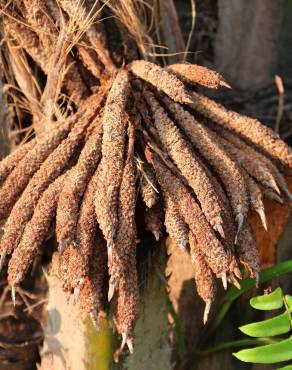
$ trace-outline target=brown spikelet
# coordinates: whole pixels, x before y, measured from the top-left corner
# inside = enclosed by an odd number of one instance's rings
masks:
[[[95,204],[97,219],[109,247],[111,246],[117,230],[118,218],[118,194],[121,181],[124,162],[125,140],[126,133],[125,116],[125,111],[126,105],[130,91],[128,72],[122,69],[117,75],[108,96],[104,110],[104,114],[102,120],[103,128],[102,151],[102,159],[98,168],[100,175],[96,191]]]
[[[0,183],[2,183],[12,171],[28,152],[29,151],[36,145],[36,141],[34,139],[26,143],[21,145],[16,148],[13,152],[3,159],[0,163]]]
[[[164,192],[166,192],[178,207],[180,213],[184,220],[188,225],[190,229],[193,233],[209,265],[214,273],[218,276],[227,271],[230,263],[229,258],[222,245],[212,230],[200,208],[188,190],[179,179],[172,174],[162,162],[157,155],[152,153],[152,157],[153,165],[155,169],[157,178]]]
[[[104,308],[106,297],[106,286],[105,281],[107,270],[107,255],[106,244],[101,234],[93,241],[92,252],[90,258],[88,262],[89,266],[89,272],[85,275],[84,280],[83,286],[80,293],[79,302],[79,307],[82,311],[92,313],[93,317],[98,316],[99,312]]]
[[[175,76],[157,65],[143,60],[136,60],[128,65],[129,70],[135,75],[140,78],[148,82],[154,86],[160,91],[162,91],[172,99],[177,102],[184,103],[191,100],[185,88],[183,83]]]
[[[0,218],[6,217],[9,213],[13,205],[33,175],[39,168],[42,163],[67,135],[70,128],[70,123],[65,123],[62,127],[54,129],[45,137],[38,142],[35,145],[16,166],[7,178],[0,190]]]
[[[215,299],[217,290],[215,279],[212,272],[207,263],[203,254],[202,253],[192,232],[190,232],[189,235],[191,260],[194,267],[195,280],[196,284],[197,291],[199,295],[205,302],[212,301]]]
[[[136,259],[136,245],[137,241],[135,217],[136,195],[136,167],[134,161],[134,128],[129,120],[128,133],[128,151],[123,173],[123,175],[119,195],[118,218],[119,221],[118,228],[112,252],[112,260],[109,261],[109,270],[111,278],[109,285],[109,301],[113,293],[116,284],[121,274],[121,271],[128,268],[129,262],[131,258]]]
[[[241,140],[237,138],[232,134],[222,129],[217,132],[222,136],[217,136],[217,139],[222,146],[231,158],[250,175],[254,178],[265,187],[269,187],[275,190],[279,191],[274,177],[271,170],[267,165],[265,159],[269,160],[249,146]]]
[[[28,269],[32,263],[36,255],[40,250],[49,230],[51,223],[55,216],[58,198],[63,185],[64,180],[67,175],[67,173],[54,181],[43,194],[37,204],[32,217],[25,227],[21,240],[18,246],[13,253],[8,266],[8,281],[11,286],[17,285],[23,280]]]
[[[267,153],[273,157],[281,161],[283,165],[291,169],[292,167],[292,150],[285,142],[281,140],[278,134],[262,124],[258,120],[245,116],[241,115],[233,111],[229,111],[221,105],[210,99],[194,92],[192,93],[193,101],[190,105],[191,107],[204,116],[212,120],[222,127],[233,131],[241,135],[252,142],[253,144],[257,145]]]
[[[169,98],[165,98],[164,101],[178,124],[185,132],[193,145],[215,170],[218,174],[227,192],[229,198],[236,218],[239,219],[247,217],[248,205],[248,200],[244,177],[240,168],[228,155],[222,146],[218,142],[216,135],[197,121],[195,119],[191,114],[178,104],[171,102]]]
[[[189,243],[189,235],[188,237],[189,232],[188,227],[179,213],[177,207],[170,197],[166,195],[165,200],[165,219],[164,223],[166,227],[166,230],[172,240],[181,248],[185,251]]]
[[[167,70],[175,74],[181,80],[186,83],[193,84],[197,84],[208,88],[217,89],[223,87],[230,87],[225,82],[222,76],[217,72],[206,67],[195,64],[186,64],[178,63],[176,64],[172,64],[166,67]]]
[[[76,235],[74,235],[76,228],[80,203],[83,194],[89,179],[95,170],[100,159],[101,153],[102,129],[101,124],[86,142],[76,165],[66,179],[65,183],[59,198],[57,211],[56,224],[56,234],[58,243],[63,243],[67,240],[75,240]]]
[[[75,279],[71,279],[72,283],[71,282],[72,287],[75,287],[77,282],[81,279],[89,274],[89,270],[88,269],[90,257],[93,252],[93,248],[95,248],[95,239],[97,236],[97,242],[104,243],[101,236],[98,236],[98,225],[96,219],[94,205],[94,197],[96,190],[98,179],[98,171],[96,170],[89,182],[85,191],[79,212],[79,216],[77,226],[76,235],[77,245],[76,249],[78,254],[78,259],[79,263],[76,263],[73,274]],[[96,245],[99,247],[99,244]]]
[[[139,295],[138,280],[136,264],[136,259],[131,254],[127,265],[127,269],[123,271],[119,279],[117,287],[117,291],[113,299],[112,306],[114,323],[115,323],[118,333],[122,334],[124,340],[127,344],[131,352],[131,348],[133,337],[133,331],[136,320],[138,315]]]
[[[140,190],[141,192],[142,198],[147,207],[149,208],[153,207],[157,203],[159,199],[159,195],[157,187],[157,181],[156,181],[154,169],[149,165],[147,163],[143,163],[139,168],[141,172]]]
[[[54,180],[63,172],[71,158],[78,149],[84,137],[87,126],[90,124],[95,113],[94,109],[90,116],[90,114],[88,114],[87,120],[77,122],[66,139],[62,141],[60,145],[50,154],[40,168],[35,174],[22,194],[20,198],[14,206],[5,225],[3,237],[2,237],[0,246],[3,254],[10,254],[17,245],[19,241],[26,223],[28,222],[33,212],[33,210],[38,200],[43,192],[48,186]]]
[[[249,224],[245,222],[245,225],[239,238],[238,246],[236,246],[236,250],[238,257],[240,261],[247,269],[252,277],[256,277],[260,270],[260,257],[257,244],[251,228]]]
[[[213,186],[200,161],[194,153],[188,142],[184,138],[179,130],[160,105],[151,93],[147,92],[145,96],[149,105],[150,105],[154,120],[155,126],[158,132],[159,138],[180,171],[191,187],[194,191],[200,203],[202,209],[208,221],[216,231],[222,224],[222,215],[223,211],[220,205],[217,195]]]

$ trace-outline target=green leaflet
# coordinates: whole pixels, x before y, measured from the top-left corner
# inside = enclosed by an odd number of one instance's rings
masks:
[[[245,349],[233,354],[235,357],[244,362],[260,363],[265,364],[271,364],[279,362],[291,360],[292,358],[292,337],[289,338],[278,343],[262,346],[250,349]]]
[[[265,337],[269,336],[269,337],[287,333],[290,331],[290,315],[289,311],[279,315],[273,318],[249,324],[239,327],[239,328],[243,333],[252,337]]]
[[[250,300],[250,305],[254,308],[260,310],[273,310],[281,308],[283,305],[282,292],[281,288],[277,288],[275,291],[269,294],[264,295],[255,297]]]
[[[285,295],[285,299],[287,303],[290,310],[291,312],[292,310],[292,296],[288,295]]]
[[[283,367],[276,370],[292,370],[292,365],[290,365]]]

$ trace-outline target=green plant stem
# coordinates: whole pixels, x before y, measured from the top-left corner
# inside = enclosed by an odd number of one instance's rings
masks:
[[[225,350],[234,348],[239,347],[243,347],[251,345],[273,344],[278,342],[282,340],[282,338],[258,338],[254,339],[243,339],[226,342],[210,348],[203,350],[195,350],[194,352],[195,356],[200,357],[205,357],[212,354]]]

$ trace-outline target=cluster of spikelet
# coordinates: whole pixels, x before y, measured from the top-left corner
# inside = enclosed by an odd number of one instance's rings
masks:
[[[62,88],[75,104],[75,112],[62,119],[55,113],[46,131],[20,146],[0,163],[0,218],[6,220],[1,241],[1,268],[8,262],[8,281],[14,294],[54,227],[60,256],[60,277],[65,291],[71,292],[82,310],[89,312],[96,324],[106,300],[110,301],[115,325],[122,338],[122,349],[126,344],[132,352],[133,330],[138,313],[139,289],[136,261],[137,236],[136,223],[136,201],[139,196],[144,202],[144,228],[152,233],[158,241],[163,235],[163,224],[174,242],[189,254],[194,267],[194,275],[198,293],[206,303],[205,322],[216,293],[216,278],[221,278],[225,289],[228,282],[237,286],[241,278],[240,265],[244,265],[249,275],[258,279],[260,263],[257,245],[247,220],[248,211],[256,211],[267,229],[263,200],[266,196],[280,202],[292,199],[286,185],[283,173],[292,174],[292,151],[275,133],[256,120],[227,110],[222,106],[195,91],[194,86],[201,85],[210,88],[227,87],[220,75],[213,71],[197,65],[177,64],[163,68],[151,62],[133,59],[118,69],[108,51],[103,23],[91,23],[76,44],[76,54],[69,53],[66,60],[67,70],[62,81]],[[2,32],[13,46],[20,45],[25,52],[47,76],[47,85],[52,75],[47,63],[52,45],[57,44],[61,12],[63,20],[75,18],[76,23],[87,17],[86,6],[92,6],[90,1],[82,2],[80,17],[76,17],[76,10],[72,1],[60,0],[57,5],[53,0],[18,0],[8,6],[3,5]],[[125,46],[129,41],[124,32],[120,32]],[[15,78],[21,88],[22,83],[15,67]]]

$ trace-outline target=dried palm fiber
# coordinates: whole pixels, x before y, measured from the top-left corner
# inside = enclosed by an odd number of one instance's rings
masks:
[[[77,242],[75,232],[78,216],[79,207],[84,191],[89,180],[96,168],[101,156],[102,128],[102,124],[99,125],[86,142],[82,150],[76,165],[68,177],[67,177],[60,195],[58,203],[56,221],[56,234],[58,243],[61,245],[61,250],[63,244],[73,241]]]
[[[207,321],[212,301],[216,298],[217,288],[215,279],[213,274],[207,263],[203,254],[200,249],[194,236],[192,232],[189,232],[190,248],[191,260],[194,267],[194,274],[196,286],[197,291],[200,297],[205,301],[206,305],[203,319],[204,325]]]
[[[98,105],[98,97],[94,96],[85,101],[83,105],[78,112],[70,117],[63,123],[61,125],[55,126],[57,124],[49,125],[50,131],[45,130],[40,138],[37,138],[35,146],[31,149],[13,170],[0,189],[0,218],[4,218],[7,217],[12,208],[13,205],[18,198],[20,194],[26,186],[33,175],[40,167],[42,163],[57,147],[68,134],[71,128],[81,119],[87,120],[91,116]]]
[[[178,63],[176,64],[172,64],[166,67],[166,70],[174,74],[181,80],[185,83],[199,85],[204,86],[208,88],[217,89],[223,87],[230,87],[224,80],[222,76],[217,72],[206,67],[195,64],[188,64]]]
[[[166,227],[166,230],[172,240],[181,248],[185,251],[189,243],[189,237],[188,235],[189,231],[188,227],[179,213],[178,208],[171,198],[167,194],[164,198],[165,202],[165,218],[164,223]]]
[[[53,48],[54,44],[54,40],[56,40],[56,36],[57,30],[55,25],[53,21],[49,15],[49,10],[44,0],[22,0],[22,14],[24,14],[25,18],[28,23],[35,31],[38,35],[40,42],[42,46],[47,52]]]
[[[105,241],[100,233],[93,241],[92,252],[89,259],[88,264],[89,269],[88,273],[84,276],[84,283],[80,293],[78,305],[79,309],[85,312],[91,313],[92,317],[94,323],[98,326],[98,317],[100,313],[104,308],[106,297],[106,285],[107,263],[107,251]]]
[[[238,245],[236,246],[236,250],[239,259],[242,264],[246,267],[249,272],[251,277],[255,277],[258,284],[258,276],[260,269],[260,257],[256,241],[251,228],[249,224],[245,223],[244,227],[240,236]]]
[[[154,86],[157,90],[162,91],[167,95],[173,100],[177,102],[182,103],[191,102],[189,95],[183,83],[172,74],[168,72],[159,66],[153,63],[142,60],[136,60],[129,64],[128,68],[133,74],[149,83]]]
[[[102,23],[99,15],[100,9],[101,11],[99,1],[97,1],[93,4],[91,4],[91,9],[84,1],[83,3],[77,2],[73,2],[70,0],[59,0],[60,5],[69,16],[70,18],[75,20],[81,30],[85,31],[90,44],[93,49],[96,53],[99,59],[103,64],[106,70],[111,73],[115,73],[116,69],[110,57],[106,44],[106,37]]]
[[[173,175],[167,167],[163,163],[156,154],[152,153],[152,162],[155,169],[157,178],[163,191],[168,194],[175,204],[176,204],[181,215],[188,226],[193,233],[210,267],[217,277],[221,277],[221,275],[228,271],[230,261],[230,257],[225,251],[222,244],[218,239],[207,221],[201,209],[189,191],[177,177]]]
[[[190,186],[194,191],[200,203],[202,210],[213,229],[219,232],[221,231],[223,222],[222,219],[222,214],[224,211],[221,207],[216,192],[210,179],[204,170],[200,160],[195,154],[187,140],[183,136],[174,122],[170,119],[165,111],[155,98],[153,94],[149,92],[145,92],[145,97],[150,107],[153,117],[155,126],[157,130],[160,140],[174,162]]]
[[[164,97],[163,101],[173,116],[175,121],[185,133],[198,152],[202,155],[218,174],[227,192],[236,219],[238,223],[238,229],[241,230],[245,218],[246,218],[248,210],[248,200],[246,187],[243,174],[240,168],[228,155],[222,146],[218,141],[216,135],[201,124],[187,111],[180,105],[171,101],[168,97]]]
[[[290,170],[292,167],[292,150],[285,142],[281,140],[278,134],[265,126],[264,126],[256,119],[241,115],[236,112],[228,110],[221,105],[210,99],[204,96],[194,92],[192,92],[192,103],[188,103],[190,107],[197,111],[197,112],[210,119],[222,127],[235,132],[256,145],[273,158],[277,159]]]
[[[109,92],[104,109],[104,114],[102,120],[103,128],[102,151],[102,158],[98,168],[100,174],[95,199],[95,204],[97,219],[110,251],[116,234],[118,223],[118,195],[121,182],[124,163],[125,141],[126,134],[125,115],[126,105],[130,91],[129,78],[127,71],[122,68],[118,73]]]
[[[65,179],[68,175],[68,171],[61,176],[60,176],[53,182],[49,186],[44,192],[37,203],[32,217],[26,225],[19,244],[17,248],[13,252],[8,267],[8,281],[11,286],[18,285],[24,278],[27,271],[33,262],[36,255],[40,250],[49,230],[51,224],[55,216],[56,212],[58,198],[62,188]]]
[[[10,154],[8,156],[1,160],[0,165],[0,182],[2,183],[17,165],[24,157],[35,145],[36,143],[34,139],[26,143],[22,144],[21,144]]]
[[[1,249],[2,257],[11,253],[18,244],[25,226],[31,217],[36,204],[41,195],[51,182],[55,180],[63,171],[69,161],[79,148],[84,138],[86,129],[90,124],[95,115],[95,113],[98,109],[95,104],[95,110],[92,107],[87,110],[87,117],[83,116],[83,119],[79,120],[74,126],[66,139],[62,141],[60,145],[53,151],[41,165],[39,169],[32,178],[19,199],[14,206],[5,225],[4,232],[0,245]],[[99,96],[96,98],[100,105],[104,96]]]
[[[128,119],[128,146],[126,159],[119,193],[118,214],[118,226],[112,254],[112,259],[109,263],[109,271],[110,275],[108,299],[110,301],[114,293],[117,284],[122,273],[128,268],[129,260],[136,259],[136,249],[137,237],[135,217],[136,195],[136,167],[134,161],[134,153],[135,131],[131,121]]]
[[[41,46],[37,34],[25,25],[24,25],[20,19],[19,21],[9,16],[2,16],[2,23],[5,35],[11,38],[16,41],[18,45],[21,45],[36,63],[44,70],[46,69],[47,61],[47,56],[45,50]]]
[[[158,202],[159,198],[159,194],[157,188],[157,182],[155,177],[155,173],[153,167],[146,163],[140,163],[139,161],[139,165],[138,169],[139,169],[141,173],[140,180],[140,191],[144,202],[148,208],[152,208]]]
[[[33,58],[41,67],[47,75],[50,71],[50,64],[48,61],[53,53],[58,36],[58,29],[49,15],[49,10],[44,0],[23,0],[23,5],[20,12],[26,16],[25,21],[30,24],[31,28],[36,32],[38,39],[39,47],[42,48],[42,56],[39,52],[38,56],[42,59]],[[67,61],[70,66],[67,69],[64,79],[64,84],[68,93],[71,98],[77,105],[82,102],[85,98],[89,96],[89,92],[81,78],[80,74],[77,67],[73,62],[72,56],[68,54]],[[15,35],[20,46],[22,46],[22,42],[23,34]],[[25,49],[30,55],[31,49]]]
[[[83,69],[84,68],[92,73],[92,75],[99,79],[102,73],[103,67],[97,57],[96,53],[92,49],[89,42],[88,38],[84,34],[80,36],[80,39],[75,45],[82,63],[78,63],[78,69],[81,73],[81,77],[88,86],[87,80],[90,76],[90,74],[84,78]],[[53,18],[55,22],[60,22],[62,17],[66,18],[64,12],[59,8],[57,4],[52,1],[48,1],[47,5]],[[77,15],[77,10],[80,6],[80,2],[77,6],[76,11],[74,15],[76,20],[78,19],[79,13]],[[81,30],[78,31],[81,32]]]

